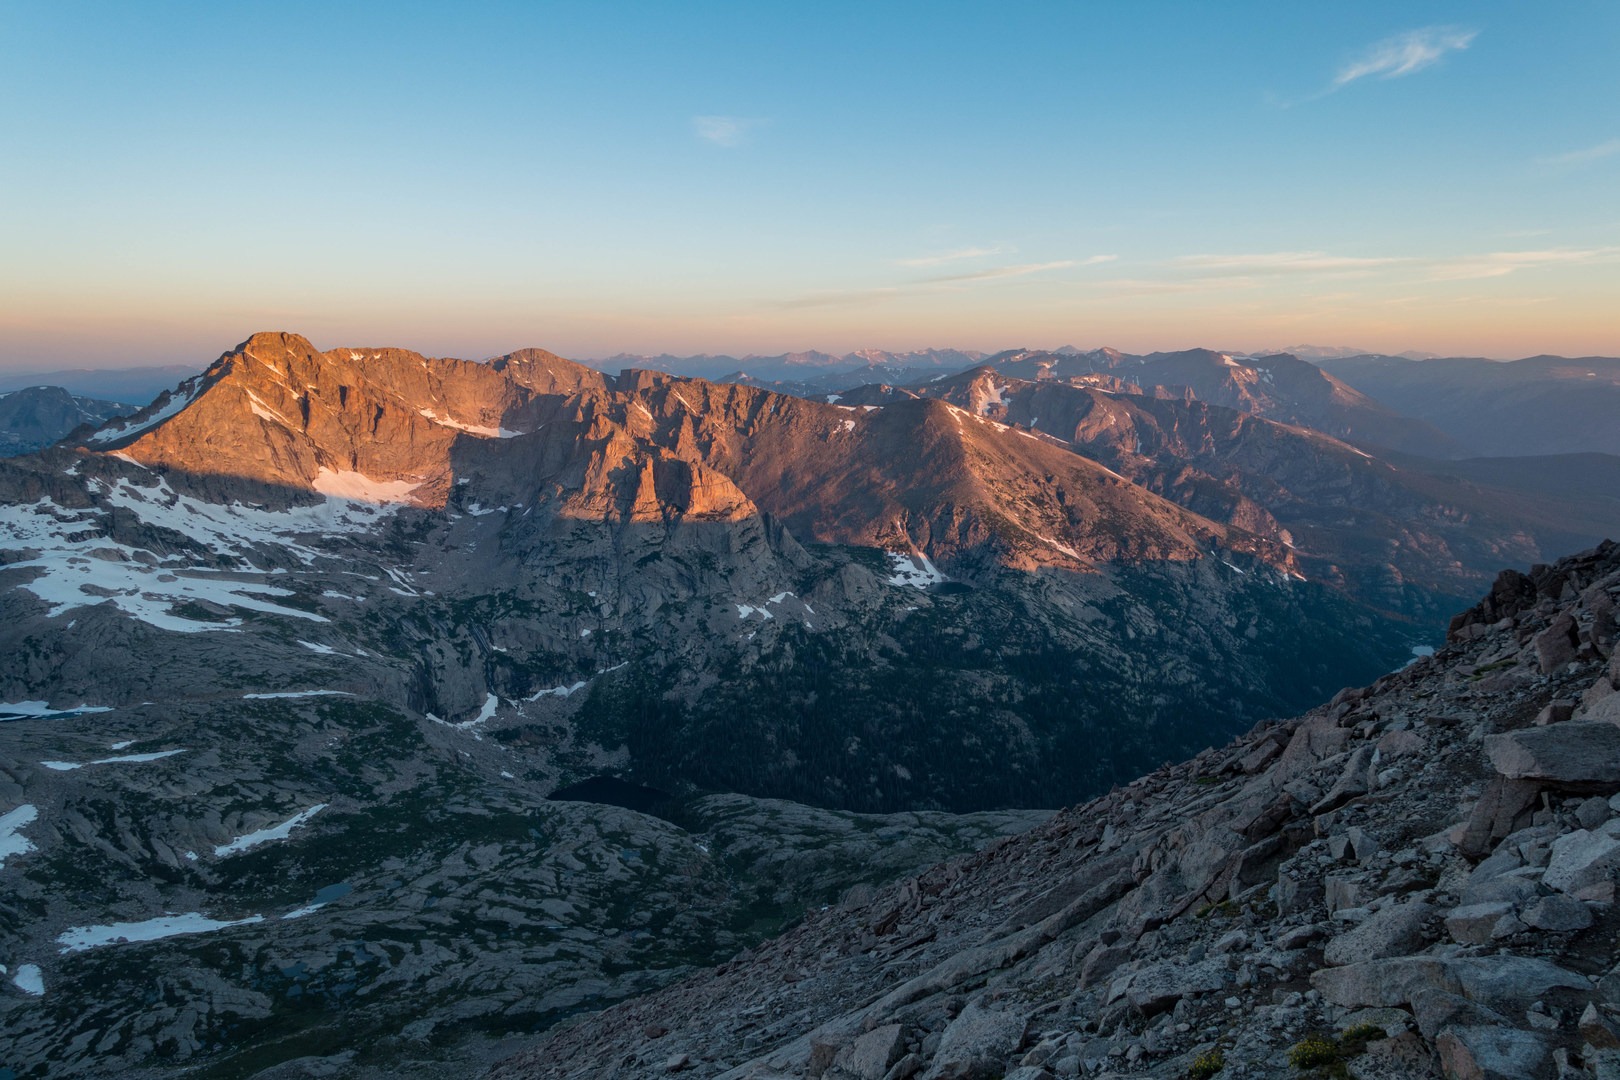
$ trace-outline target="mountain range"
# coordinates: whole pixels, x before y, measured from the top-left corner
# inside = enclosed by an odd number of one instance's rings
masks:
[[[1451,437],[1292,357],[1015,351],[915,379],[808,396],[640,369],[609,375],[535,348],[476,363],[372,346],[319,351],[302,336],[259,333],[139,409],[0,466],[0,860],[0,955],[17,991],[0,998],[1,1066],[22,1077],[197,1068],[216,1076],[295,1075],[299,1058],[339,1054],[355,1075],[426,1075],[504,1056],[537,1027],[653,989],[759,942],[809,908],[1031,826],[1053,807],[1087,798],[1396,669],[1441,642],[1446,620],[1510,564],[1529,565],[1620,531],[1613,458],[1446,460]]]

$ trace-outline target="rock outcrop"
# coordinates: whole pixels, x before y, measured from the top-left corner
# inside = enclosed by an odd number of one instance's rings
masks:
[[[1603,718],[1620,670],[1612,639],[1613,602],[1620,597],[1620,546],[1608,545],[1508,581],[1458,621],[1445,649],[1294,720],[1262,725],[1237,741],[1149,775],[1033,830],[879,891],[865,902],[811,913],[797,929],[690,981],[569,1024],[490,1074],[500,1080],[647,1077],[678,1055],[684,1075],[740,1080],[1126,1076],[1291,1077],[1309,1065],[1356,1077],[1568,1078],[1613,1076],[1620,1067],[1620,907],[1620,773],[1613,770],[1616,725]],[[1571,642],[1570,656],[1548,671],[1540,643],[1550,631]]]

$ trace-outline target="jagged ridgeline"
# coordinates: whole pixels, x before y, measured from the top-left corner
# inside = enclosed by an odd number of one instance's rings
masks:
[[[148,408],[40,456],[7,462],[1,475],[15,554],[8,603],[11,698],[124,700],[281,687],[345,689],[539,753],[575,779],[608,770],[675,791],[733,790],[867,810],[1053,805],[1129,777],[1399,664],[1425,631],[1345,590],[1302,579],[1295,551],[1275,535],[1208,518],[1149,491],[1063,442],[933,399],[858,408],[641,371],[610,377],[534,349],[478,364],[389,349],[316,350],[294,334],[259,334]],[[92,656],[79,646],[90,626],[103,639]]]

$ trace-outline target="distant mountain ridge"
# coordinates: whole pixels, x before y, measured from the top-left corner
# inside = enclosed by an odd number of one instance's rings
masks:
[[[75,395],[140,407],[152,401],[157,395],[198,372],[199,368],[193,365],[180,364],[176,365],[94,369],[71,369],[17,373],[0,371],[0,392],[40,385],[60,386]]]
[[[1416,363],[1388,357],[1362,356],[1322,361],[1323,369],[1395,409],[1433,425],[1477,455],[1506,456],[1620,451],[1620,427],[1613,420],[1620,412],[1620,359],[1600,356],[1572,358],[1537,356],[1506,362],[1474,358],[1441,358]]]
[[[32,386],[21,389],[0,393],[0,457],[26,453],[53,444],[84,425],[98,426],[113,418],[135,411],[135,406],[104,400],[74,395],[61,386]]]

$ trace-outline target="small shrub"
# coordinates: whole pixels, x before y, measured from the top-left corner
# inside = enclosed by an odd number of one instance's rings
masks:
[[[1323,1035],[1311,1035],[1293,1046],[1288,1053],[1289,1064],[1300,1070],[1329,1066],[1341,1061],[1341,1051],[1337,1042]]]
[[[1387,1032],[1380,1026],[1370,1023],[1363,1023],[1352,1026],[1341,1033],[1339,1037],[1339,1043],[1342,1050],[1347,1056],[1353,1056],[1364,1051],[1367,1043],[1387,1038]]]
[[[1222,1070],[1225,1065],[1224,1053],[1219,1049],[1213,1049],[1200,1054],[1189,1067],[1188,1074],[1189,1080],[1209,1080]]]

